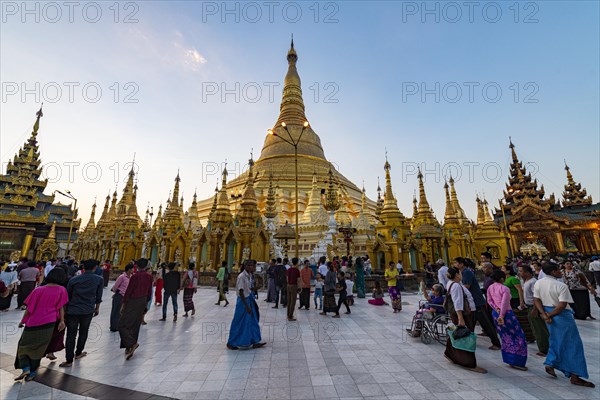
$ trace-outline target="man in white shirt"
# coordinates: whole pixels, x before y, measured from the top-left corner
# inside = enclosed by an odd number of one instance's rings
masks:
[[[592,258],[591,256],[591,261],[588,268],[593,274],[597,289],[598,288],[600,288],[600,261],[597,256],[593,256]]]
[[[524,282],[522,285],[524,296],[524,302],[528,311],[528,320],[536,340],[538,351],[536,355],[543,357],[547,356],[549,345],[549,333],[545,322],[541,319],[540,314],[534,304],[534,287],[537,281],[537,280],[533,274],[533,269],[528,265],[524,264],[519,267],[519,275]]]
[[[587,387],[594,388],[594,384],[581,378],[589,377],[582,343],[573,313],[568,304],[573,302],[568,286],[557,279],[562,276],[558,264],[547,262],[542,267],[546,277],[536,282],[534,286],[534,303],[542,318],[547,324],[550,338],[548,355],[544,364],[546,372],[551,376],[556,377],[555,369],[557,369],[570,379],[571,384]]]
[[[448,267],[442,261],[442,265],[440,267],[438,271],[438,280],[441,285],[445,288],[447,287],[447,284],[449,280],[447,276]]]
[[[326,264],[326,257],[324,256],[322,256],[319,261],[319,264],[318,271],[321,275],[323,278],[327,275],[328,269],[327,265]]]
[[[50,259],[52,260],[47,261],[44,271],[44,277],[47,277],[49,272],[54,268],[56,264],[56,260],[54,259]]]
[[[403,275],[402,274],[404,273],[403,266],[401,262],[402,261],[398,261],[397,265],[396,263],[396,267],[398,270],[399,274]]]
[[[258,348],[266,345],[261,340],[261,334],[259,324],[258,306],[251,288],[251,275],[256,269],[256,260],[246,260],[244,266],[244,271],[239,274],[237,278],[236,290],[238,295],[234,316],[230,328],[229,339],[228,337],[227,348],[231,350],[235,350],[241,347],[246,348]]]

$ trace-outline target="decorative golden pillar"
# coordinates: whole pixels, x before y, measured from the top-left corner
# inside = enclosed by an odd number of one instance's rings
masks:
[[[24,239],[22,248],[21,252],[21,256],[23,257],[27,257],[27,255],[30,249],[32,240],[33,238],[33,233],[28,231]]]
[[[564,243],[563,239],[562,234],[560,231],[556,231],[558,232],[555,232],[555,237],[557,241],[558,247],[559,252],[563,252],[565,250],[564,247]]]
[[[598,231],[592,231],[592,236],[594,241],[595,247],[592,251],[596,252],[600,251],[600,235]]]

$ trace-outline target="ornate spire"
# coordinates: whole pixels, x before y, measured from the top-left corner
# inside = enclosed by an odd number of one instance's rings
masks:
[[[565,167],[567,178],[567,183],[564,187],[563,196],[563,207],[588,206],[592,204],[592,200],[591,196],[588,196],[586,189],[581,187],[583,186],[579,183],[576,183],[571,173],[570,169],[565,160]]]
[[[479,195],[478,194],[476,198],[477,208],[477,226],[483,225],[485,221],[485,214],[484,210],[483,205],[479,197]]]
[[[423,180],[423,175],[420,169],[419,169],[417,177],[419,182],[419,197],[418,212],[417,216],[413,221],[413,227],[417,228],[421,226],[430,228],[431,227],[438,227],[439,223],[434,216],[431,208],[426,197]]]
[[[117,215],[117,207],[116,209],[117,203],[117,193],[116,188],[115,191],[114,190],[113,195],[110,208],[108,214],[110,220],[113,220]]]
[[[96,201],[95,201],[92,206],[91,214],[88,222],[84,230],[86,232],[94,229],[95,227],[95,215],[97,204],[96,206]],[[107,205],[106,203],[105,208],[106,210]]]
[[[257,205],[257,201],[254,189],[254,185],[255,177],[253,169],[254,163],[252,156],[249,161],[249,166],[245,190],[242,196],[239,212],[239,222],[241,227],[256,227],[257,223],[260,219],[260,212]]]
[[[544,199],[545,192],[543,186],[538,189],[537,180],[533,179],[517,156],[514,143],[510,140],[509,148],[511,149],[512,162],[510,166],[510,172],[509,181],[506,185],[506,189],[504,192],[504,210],[507,215],[511,215],[512,208],[521,204],[526,201],[536,204],[546,211],[549,211],[555,204],[555,200],[552,194],[548,199]]]
[[[54,241],[56,238],[56,220],[53,221],[53,222],[49,233],[47,239],[50,240]],[[40,112],[41,114],[41,110],[40,108]]]
[[[447,182],[445,182],[444,189],[445,193],[446,205],[444,220],[444,225],[449,227],[452,226],[457,226],[459,221],[457,213],[453,204],[451,198],[449,190],[449,186]]]
[[[450,190],[451,204],[457,219],[460,224],[464,225],[468,223],[468,219],[465,212],[460,205],[457,195],[454,183],[455,182],[451,174],[450,176],[449,182],[450,186]]]
[[[413,195],[413,213],[412,217],[413,221],[415,220],[418,215],[418,203],[416,195],[416,190],[415,193]]]
[[[288,70],[284,80],[284,84],[279,116],[272,130],[272,134],[267,134],[259,160],[269,157],[278,156],[285,156],[293,154],[293,147],[283,141],[280,137],[293,138],[292,140],[298,142],[297,150],[299,155],[306,155],[326,160],[319,136],[313,131],[312,126],[306,124],[308,120],[305,114],[305,107],[302,96],[301,81],[296,66],[298,57],[292,40],[290,49],[287,54]]]
[[[276,217],[277,215],[275,192],[273,185],[273,175],[272,170],[269,175],[269,183],[266,202],[265,210],[264,214],[266,218],[272,219]]]
[[[327,217],[321,201],[321,193],[317,181],[317,173],[314,169],[312,179],[312,186],[311,190],[309,194],[309,198],[308,203],[301,217],[301,222],[309,224],[321,223],[326,224],[327,220]]]

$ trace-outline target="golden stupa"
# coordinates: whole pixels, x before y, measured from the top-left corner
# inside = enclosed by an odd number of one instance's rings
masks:
[[[297,148],[298,153],[299,219],[307,224],[316,217],[316,213],[322,212],[319,206],[309,207],[307,212],[315,214],[314,216],[304,215],[310,202],[312,192],[316,190],[320,193],[327,185],[329,168],[332,167],[338,190],[345,209],[352,218],[358,217],[361,211],[363,194],[361,189],[341,174],[326,158],[319,136],[314,130],[311,121],[306,117],[300,78],[297,69],[298,56],[292,39],[291,47],[287,54],[288,70],[284,80],[283,92],[279,115],[272,129],[275,135],[267,133],[260,156],[253,166],[256,177],[254,186],[261,215],[265,212],[268,188],[271,175],[277,201],[277,215],[280,225],[287,220],[293,224],[295,216],[295,196],[294,192],[295,182],[294,147],[279,137],[283,137],[294,142],[300,137]],[[242,193],[247,181],[247,171],[228,183],[226,190],[230,195],[234,193]],[[212,197],[198,202],[198,215],[203,224],[207,222],[215,198]],[[366,198],[366,206],[373,214],[376,205],[374,201]],[[231,210],[235,214],[236,202],[230,201]],[[306,121],[310,124],[305,127]]]

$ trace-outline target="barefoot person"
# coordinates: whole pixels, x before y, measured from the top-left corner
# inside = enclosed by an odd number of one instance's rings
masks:
[[[547,261],[542,267],[545,277],[534,284],[534,303],[542,318],[546,322],[549,332],[549,351],[544,365],[547,373],[556,378],[555,368],[561,371],[566,377],[570,378],[570,382],[575,385],[593,388],[596,386],[592,383],[581,378],[589,378],[583,346],[575,320],[573,311],[569,308],[569,304],[573,302],[568,286],[558,280],[562,275],[558,265]]]
[[[458,327],[466,327],[472,332],[474,331],[475,323],[474,313],[475,305],[472,295],[461,283],[462,277],[458,268],[454,267],[449,267],[447,274],[449,280],[447,284],[447,293],[446,297],[447,301],[446,308],[450,315],[452,322]],[[484,373],[488,372],[484,369],[477,366],[475,352],[471,352],[453,347],[452,342],[450,337],[448,337],[444,356],[455,364],[475,372]]]
[[[153,278],[147,271],[149,264],[147,259],[141,258],[136,263],[138,271],[132,275],[123,299],[123,305],[118,327],[121,340],[120,348],[125,348],[126,359],[128,360],[132,358],[136,349],[139,347],[138,338],[140,329],[148,301],[152,298],[152,288]]]
[[[261,334],[259,324],[259,317],[258,306],[255,299],[254,293],[251,293],[250,274],[254,272],[256,265],[256,260],[246,260],[244,266],[244,270],[238,275],[236,289],[238,295],[235,310],[234,317],[231,324],[227,347],[232,350],[251,347],[256,348],[264,346],[266,344],[261,342]]]
[[[492,314],[495,325],[502,342],[501,346],[502,358],[504,362],[513,368],[525,371],[527,359],[527,342],[523,331],[510,305],[511,294],[509,288],[504,285],[504,281],[506,277],[505,273],[499,270],[492,272],[491,278],[495,281],[487,290],[488,299],[487,300],[492,310]]]
[[[34,379],[41,361],[52,338],[56,324],[58,324],[58,330],[63,331],[65,327],[64,316],[64,306],[68,301],[67,290],[60,284],[66,277],[63,270],[58,269],[50,272],[47,278],[47,284],[34,290],[24,301],[27,308],[19,324],[20,328],[25,327],[18,344],[15,365],[15,369],[22,369],[22,373],[13,380],[18,381],[24,378],[28,381]]]
[[[103,292],[103,278],[95,273],[98,261],[90,259],[83,262],[84,266],[84,273],[69,280],[67,287],[67,291],[69,295],[69,302],[66,308],[66,348],[65,352],[66,360],[58,366],[62,367],[70,367],[75,359],[79,359],[84,357],[88,354],[84,350],[87,339],[92,318],[98,315]]]
[[[229,303],[226,296],[224,292],[224,283],[226,278],[227,272],[227,261],[223,261],[218,271],[216,278],[217,283],[218,287],[219,296],[218,301],[215,305],[220,305],[221,301],[225,301],[225,308]]]

